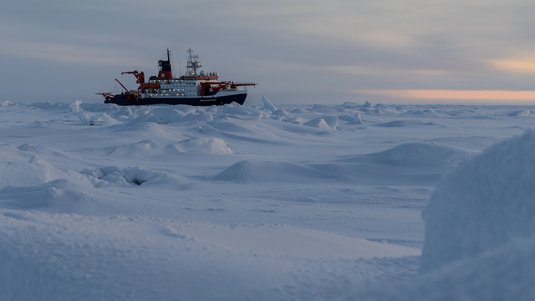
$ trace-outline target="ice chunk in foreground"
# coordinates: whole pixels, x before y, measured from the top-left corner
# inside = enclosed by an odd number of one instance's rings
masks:
[[[425,243],[420,267],[424,271],[435,269],[455,260],[476,257],[482,253],[504,245],[516,238],[529,236],[535,233],[535,131],[530,131],[523,135],[495,145],[446,176],[436,189],[423,213],[426,226]]]
[[[340,300],[408,301],[420,300],[433,301],[443,301],[460,300],[469,301],[492,300],[498,301],[507,300],[535,300],[535,288],[533,284],[535,280],[535,243],[533,236],[529,238],[516,240],[503,247],[490,251],[474,259],[470,259],[446,266],[442,269],[413,278],[410,282],[384,284],[375,288],[371,291],[361,293]]]
[[[388,300],[402,301],[417,300],[438,301],[461,300],[535,300],[535,289],[533,285],[535,281],[535,193],[535,131],[530,131],[523,135],[495,145],[473,159],[462,164],[440,182],[430,199],[428,206],[424,210],[423,217],[426,223],[426,236],[421,262],[421,270],[427,272],[414,278],[409,282],[390,283],[379,286],[370,291],[351,296],[348,300]]]

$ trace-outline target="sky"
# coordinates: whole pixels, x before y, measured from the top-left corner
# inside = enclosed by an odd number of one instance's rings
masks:
[[[135,81],[120,72],[139,70],[151,75],[157,73],[157,60],[164,59],[166,48],[170,48],[175,75],[184,70],[187,49],[191,47],[199,54],[205,71],[218,72],[222,80],[255,82],[260,85],[250,89],[249,102],[255,103],[264,95],[277,104],[334,104],[346,102],[417,103],[535,103],[535,18],[531,15],[535,10],[535,2],[531,0],[495,0],[289,0],[253,1],[237,0],[99,0],[87,1],[65,0],[19,0],[4,3],[0,15],[0,101],[101,101],[96,92],[121,92],[114,79],[118,78],[134,89]]]

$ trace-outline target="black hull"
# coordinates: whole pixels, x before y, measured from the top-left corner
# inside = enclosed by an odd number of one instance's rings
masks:
[[[241,94],[237,94],[224,96],[213,96],[195,97],[187,98],[189,97],[165,98],[147,98],[133,99],[127,94],[120,94],[112,96],[105,100],[105,103],[111,103],[123,106],[155,105],[165,104],[170,105],[179,105],[202,106],[206,106],[230,104],[230,103],[235,102],[241,105],[243,105],[247,96],[246,92]]]

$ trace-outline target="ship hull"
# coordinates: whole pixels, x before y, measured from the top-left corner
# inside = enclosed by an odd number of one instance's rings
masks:
[[[133,99],[127,94],[121,94],[115,95],[105,100],[105,103],[111,103],[123,106],[157,105],[165,104],[168,105],[179,105],[202,106],[223,105],[235,102],[241,105],[244,103],[248,93],[234,93],[236,94],[224,95],[203,96],[191,97],[163,97],[153,98],[149,97],[145,98]]]

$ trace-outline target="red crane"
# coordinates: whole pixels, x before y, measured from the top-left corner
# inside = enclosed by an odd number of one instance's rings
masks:
[[[139,72],[135,70],[133,71],[122,72],[121,74],[130,74],[134,75],[137,81],[136,81],[139,85],[138,90],[143,91],[146,89],[159,89],[161,84],[157,83],[145,83],[145,79],[144,72]]]

